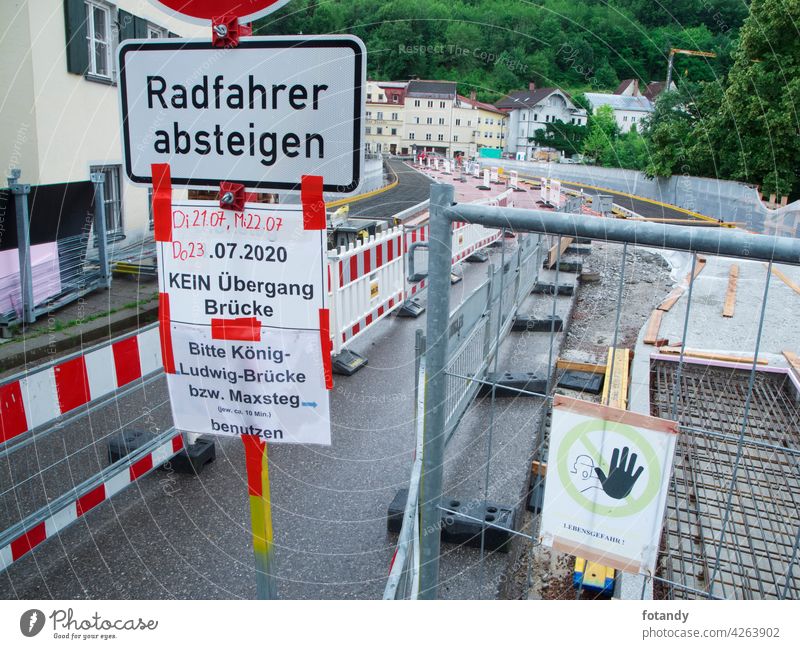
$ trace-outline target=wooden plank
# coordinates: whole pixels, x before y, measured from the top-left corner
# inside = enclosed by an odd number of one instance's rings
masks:
[[[683,294],[686,290],[682,287],[676,287],[657,308],[662,311],[669,311]],[[694,275],[692,275],[691,271],[687,274],[684,281],[687,285],[694,281],[704,268],[707,262],[705,257],[698,256],[695,265]]]
[[[781,280],[794,291],[800,295],[800,286],[799,286],[780,270],[773,265],[772,269],[772,273]]]
[[[560,253],[558,250],[559,247],[557,242],[549,251],[547,265],[548,269],[552,268],[555,264],[559,257],[563,255],[567,248],[573,243],[574,239],[569,237],[562,237],[561,242]]]
[[[725,300],[722,315],[729,318],[733,317],[735,308],[737,287],[739,274],[739,268],[738,264],[732,264],[729,270],[728,286],[727,287]]]
[[[791,367],[797,375],[800,378],[800,357],[795,353],[785,349],[782,353],[789,363]]]
[[[595,374],[601,374],[605,373],[606,367],[605,365],[586,363],[566,360],[558,358],[556,362],[556,368],[568,371],[574,371],[585,372]]]
[[[615,353],[613,348],[609,348],[601,404],[621,409],[627,409],[630,362],[630,349],[617,348]]]
[[[684,355],[690,357],[708,360],[713,360],[736,363],[753,364],[753,356],[735,355],[731,355],[714,352],[709,352],[700,350],[684,349]],[[681,353],[681,347],[673,346],[666,346],[659,349],[660,353],[678,355]],[[768,365],[769,361],[761,356],[756,363],[760,365]]]
[[[643,344],[656,345],[659,340],[658,335],[662,321],[663,316],[665,312],[662,310],[656,309],[652,311],[644,337]]]
[[[676,287],[665,299],[656,309],[665,312],[669,311],[672,307],[683,294],[685,290],[681,287]]]

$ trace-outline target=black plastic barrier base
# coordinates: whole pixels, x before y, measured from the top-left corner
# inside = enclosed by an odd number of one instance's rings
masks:
[[[484,502],[482,498],[474,498],[468,501],[451,498],[443,498],[442,507],[450,511],[442,511],[441,520],[441,537],[443,542],[481,548],[481,529],[484,528],[484,548],[490,551],[508,552],[513,534],[509,530],[513,530],[515,515],[515,507],[490,501]],[[389,506],[387,517],[387,528],[389,532],[399,533],[402,525],[404,510],[408,495],[408,489],[400,489]],[[500,529],[491,526],[498,526],[505,529]]]
[[[464,260],[469,263],[485,263],[489,258],[488,254],[482,250],[478,250]]]
[[[569,389],[596,395],[601,393],[604,379],[604,375],[586,372],[574,371],[566,371],[558,381],[558,386],[562,388]]]
[[[340,353],[332,356],[332,369],[334,374],[346,376],[351,376],[368,364],[367,358],[349,350],[342,350]]]
[[[555,283],[537,282],[534,287],[532,293],[537,294],[553,295],[556,291]],[[557,295],[570,296],[574,294],[574,285],[570,284],[559,284],[557,288]]]
[[[514,319],[511,330],[517,332],[523,331],[532,332],[550,332],[551,330],[557,332],[562,331],[563,327],[563,319],[559,316],[554,316],[550,315],[540,318],[530,315],[517,315]]]
[[[108,446],[108,451],[109,463],[112,464],[134,452],[149,442],[156,437],[155,433],[143,430],[129,430],[113,436],[109,439]]]
[[[534,395],[523,394],[518,390],[523,390],[529,392],[535,392],[541,394],[545,392],[547,388],[547,380],[532,373],[522,373],[501,372],[497,373],[488,373],[486,377],[486,381],[492,383],[496,382],[495,395],[498,398],[511,397],[529,397]],[[491,395],[492,390],[492,386],[487,383],[482,383],[477,396],[482,397]]]
[[[195,443],[169,460],[169,469],[174,471],[193,475],[199,474],[204,467],[214,461],[216,456],[215,449],[215,443],[212,437],[202,436]],[[112,464],[134,452],[152,440],[156,436],[153,432],[138,430],[130,430],[111,437],[108,443],[108,451],[109,463]]]
[[[202,436],[174,457],[169,462],[170,468],[179,473],[183,473],[191,475],[199,474],[205,466],[213,462],[216,456],[216,451],[214,439],[212,437]]]
[[[403,303],[403,304],[397,312],[397,317],[404,317],[417,318],[425,311],[425,307],[415,299],[410,299]]]
[[[574,273],[581,273],[582,271],[583,265],[581,261],[561,261],[558,265],[559,272]],[[547,263],[546,259],[542,267],[547,268]]]
[[[592,253],[592,249],[590,245],[579,245],[571,244],[567,250],[568,253],[583,256],[587,256]]]

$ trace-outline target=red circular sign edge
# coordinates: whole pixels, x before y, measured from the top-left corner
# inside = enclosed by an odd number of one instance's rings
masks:
[[[160,8],[166,11],[191,20],[195,22],[207,22],[216,17],[226,15],[232,15],[240,19],[252,20],[269,14],[287,4],[290,0],[150,0]]]

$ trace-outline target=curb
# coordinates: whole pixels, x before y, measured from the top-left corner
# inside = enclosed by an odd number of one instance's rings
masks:
[[[0,374],[12,370],[21,371],[33,362],[45,359],[54,355],[78,349],[87,344],[97,342],[104,338],[109,338],[141,327],[157,320],[158,312],[157,305],[118,319],[101,318],[86,325],[86,329],[69,333],[64,337],[53,340],[48,336],[46,332],[32,339],[29,344],[22,341],[23,349],[6,357],[0,358]]]

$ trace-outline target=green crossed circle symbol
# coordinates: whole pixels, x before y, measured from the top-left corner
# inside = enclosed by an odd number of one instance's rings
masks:
[[[567,493],[581,506],[590,512],[610,517],[624,517],[638,513],[650,504],[661,490],[662,473],[659,460],[654,449],[641,433],[629,425],[597,419],[593,419],[577,425],[567,432],[560,446],[557,461],[557,472],[562,485]],[[620,506],[611,506],[597,503],[580,492],[569,477],[569,451],[574,444],[579,442],[583,443],[604,470],[608,473],[608,462],[602,459],[599,451],[593,446],[588,437],[590,432],[608,430],[616,432],[637,446],[648,476],[645,488],[639,497],[627,496]]]

